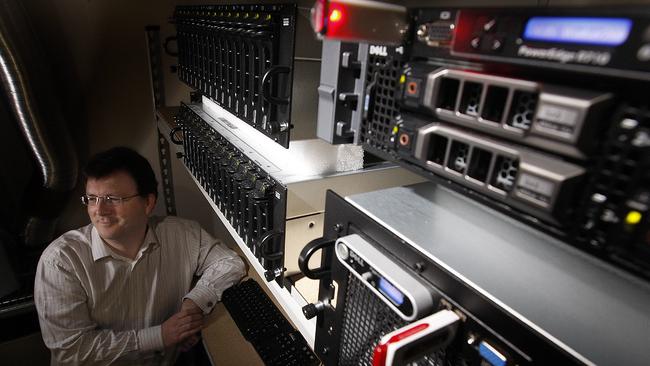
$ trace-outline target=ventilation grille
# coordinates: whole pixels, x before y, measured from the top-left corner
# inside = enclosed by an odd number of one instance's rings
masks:
[[[475,184],[482,185],[485,190],[495,191],[495,189],[505,194],[511,191],[514,187],[519,169],[519,161],[515,158],[506,156],[497,151],[492,151],[485,147],[475,145],[468,141],[455,139],[438,133],[434,131],[429,134],[429,143],[427,147],[427,166],[432,167],[439,173],[444,175],[461,176],[471,179]]]
[[[490,126],[496,129],[509,131],[520,134],[529,130],[533,120],[539,97],[538,93],[533,86],[523,87],[514,82],[508,84],[508,79],[502,78],[495,78],[488,75],[470,74],[449,70],[448,74],[437,79],[438,88],[433,107],[437,110],[439,119],[455,122],[459,119],[465,121],[473,119],[477,122],[483,122],[483,127]]]
[[[366,78],[367,91],[365,108],[366,112],[361,124],[361,128],[360,141],[365,145],[385,152],[390,150],[390,145],[391,131],[394,125],[394,120],[398,113],[398,107],[396,104],[396,91],[403,62],[389,57],[369,56]]]

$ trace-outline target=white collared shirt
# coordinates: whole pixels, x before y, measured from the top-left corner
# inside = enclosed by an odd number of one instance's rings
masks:
[[[66,233],[49,245],[41,255],[36,274],[34,295],[42,333],[46,346],[52,350],[52,365],[75,364],[104,365],[108,364],[143,365],[173,364],[176,356],[175,349],[164,349],[160,325],[179,310],[184,298],[192,299],[207,315],[220,299],[223,291],[239,281],[244,274],[244,264],[237,254],[213,238],[195,222],[174,217],[151,218],[144,243],[134,260],[118,255],[105,244],[92,224]],[[194,276],[201,276],[195,286],[191,287]]]

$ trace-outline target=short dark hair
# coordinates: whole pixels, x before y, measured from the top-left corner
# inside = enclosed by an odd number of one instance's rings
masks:
[[[110,149],[96,154],[90,158],[83,171],[85,179],[92,178],[103,178],[117,172],[122,171],[130,175],[135,181],[139,195],[145,197],[150,194],[158,195],[157,187],[158,183],[152,168],[147,159],[132,149],[125,147],[115,147]]]

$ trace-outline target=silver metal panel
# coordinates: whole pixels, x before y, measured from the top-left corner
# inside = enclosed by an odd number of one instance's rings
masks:
[[[334,135],[336,127],[335,113],[336,109],[337,83],[339,75],[340,61],[341,42],[337,41],[327,41],[323,41],[322,54],[322,61],[320,73],[320,83],[318,89],[319,96],[318,105],[318,111],[317,136],[322,139],[330,143],[334,142]]]
[[[347,197],[348,201],[385,226],[423,253],[500,306],[583,361],[600,365],[647,365],[650,342],[650,285],[602,261],[458,194],[429,182],[411,186],[386,189]]]
[[[326,141],[333,144],[341,143],[354,135],[354,143],[359,145],[359,128],[363,112],[362,108],[365,85],[367,61],[368,44],[352,44],[331,40],[324,40],[322,50],[322,60],[320,72],[320,83],[318,89],[318,109],[317,136]],[[351,109],[352,105],[345,106],[339,98],[341,94],[356,95],[358,99],[355,108]],[[355,77],[355,67],[359,67],[359,78]]]
[[[287,219],[285,229],[284,255],[285,277],[300,273],[298,264],[298,260],[300,253],[307,243],[316,238],[322,237],[323,233],[324,213],[321,212],[316,214],[292,219]],[[311,257],[314,264],[312,268],[318,267],[321,257],[321,253],[317,252]]]
[[[291,118],[294,122],[291,131],[291,141],[309,139],[313,139],[317,137],[316,133],[317,121],[318,97],[317,88],[319,84],[319,71],[321,64],[318,59],[294,59],[293,76],[293,82],[291,106]]]
[[[326,190],[332,190],[342,196],[399,186],[423,182],[425,178],[392,164],[383,164],[378,166],[350,172],[339,173],[326,176],[318,176],[293,182],[287,184],[287,208],[286,215],[288,219],[325,211]]]
[[[289,219],[324,212],[326,190],[331,189],[343,196],[372,190],[381,189],[398,185],[405,185],[422,182],[423,178],[391,163],[382,164],[372,167],[362,169],[363,153],[362,147],[350,144],[332,145],[318,139],[292,141],[288,150],[276,144],[211,101],[204,97],[202,105],[187,105],[207,123],[280,183],[287,187],[288,192],[286,217]]]
[[[248,157],[255,162],[275,179],[284,184],[291,182],[314,179],[319,176],[326,176],[340,172],[360,169],[363,164],[363,152],[361,147],[348,144],[334,146],[318,139],[291,141],[289,150],[271,142],[267,137],[256,130],[210,100],[204,97],[201,104],[187,105],[221,135],[227,139]]]
[[[357,109],[352,112],[351,129],[354,133],[354,144],[361,145],[360,138],[361,133],[360,128],[364,114],[363,107],[365,103],[366,76],[368,64],[367,60],[368,56],[368,51],[369,45],[366,43],[360,43],[358,50],[358,60],[361,65],[360,74],[360,78],[355,80],[355,86],[354,91],[359,97]]]

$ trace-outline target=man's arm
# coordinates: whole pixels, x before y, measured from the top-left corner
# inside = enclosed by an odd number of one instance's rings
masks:
[[[105,364],[118,360],[136,360],[184,340],[201,329],[203,325],[202,313],[186,311],[175,314],[161,325],[138,330],[118,331],[107,329],[99,329],[97,324],[91,319],[87,303],[87,296],[80,282],[70,267],[55,261],[41,259],[37,269],[35,285],[35,300],[44,341],[46,345],[52,352],[52,357],[60,364],[69,364],[92,363]]]
[[[200,277],[193,289],[184,298],[189,299],[202,309],[205,314],[209,313],[216,304],[221,298],[223,291],[240,281],[245,274],[245,267],[243,261],[235,252],[228,248],[218,240],[214,239],[206,232],[202,229],[200,229],[198,264],[194,274]]]

